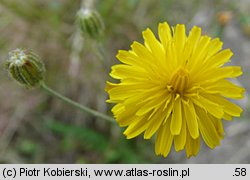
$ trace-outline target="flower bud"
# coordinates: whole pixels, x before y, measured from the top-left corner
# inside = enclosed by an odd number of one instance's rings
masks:
[[[217,20],[221,26],[225,26],[231,21],[232,17],[233,16],[231,11],[222,11],[218,13],[217,16]]]
[[[96,11],[89,9],[80,9],[77,14],[77,23],[82,33],[82,35],[85,35],[93,39],[99,39],[102,37],[104,29],[104,24],[102,20],[100,15]]]
[[[5,63],[5,67],[8,71],[11,77],[21,84],[28,88],[34,87],[38,85],[43,81],[45,74],[45,68],[44,64],[38,56],[31,51],[29,50],[17,49],[10,52],[9,55],[7,62]]]

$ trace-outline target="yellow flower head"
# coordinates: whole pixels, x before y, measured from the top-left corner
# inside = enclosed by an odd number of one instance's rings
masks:
[[[239,117],[242,111],[240,107],[230,102],[226,98],[238,99],[243,97],[244,89],[230,82],[227,78],[234,78],[242,74],[241,68],[237,66],[222,66],[228,62],[233,54],[230,49],[222,50],[222,43],[218,38],[212,39],[209,37],[201,34],[201,28],[194,26],[187,37],[185,30],[185,25],[179,24],[172,28],[165,22],[159,24],[158,31],[159,39],[158,41],[150,29],[143,30],[144,45],[137,42],[132,43],[130,51],[119,50],[117,57],[122,63],[112,67],[111,77],[119,80],[119,83],[113,83],[107,82],[106,90],[111,98],[107,101],[116,104],[112,109],[114,116],[121,127],[128,126],[124,133],[128,139],[133,138],[144,132],[144,139],[149,139],[156,133],[156,138],[155,151],[157,155],[168,156],[173,143],[176,151],[186,149],[186,153],[188,157],[198,154],[200,146],[200,137],[202,137],[206,144],[211,148],[219,145],[224,133],[223,125],[221,120],[231,120],[233,116]]]

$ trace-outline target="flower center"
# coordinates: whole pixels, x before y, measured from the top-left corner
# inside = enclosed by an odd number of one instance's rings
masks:
[[[174,92],[181,94],[183,94],[184,90],[188,87],[189,81],[189,72],[185,69],[182,67],[178,69],[172,76],[170,81],[170,85],[172,88]]]

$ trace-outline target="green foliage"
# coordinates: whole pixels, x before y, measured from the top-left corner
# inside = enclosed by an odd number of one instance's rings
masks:
[[[116,143],[109,139],[103,134],[93,129],[68,124],[56,121],[50,118],[46,118],[44,126],[51,131],[56,135],[59,135],[62,139],[62,144],[59,146],[65,150],[63,151],[72,151],[77,148],[82,148],[89,151],[96,152],[102,158],[104,163],[145,163],[146,160],[143,154],[139,152],[136,148],[136,144],[131,141],[127,141],[124,136],[119,137],[119,139]],[[80,158],[81,159],[77,162],[81,162],[84,161]],[[84,162],[88,161],[86,158]],[[75,146],[78,144],[80,146]]]
[[[67,148],[71,140],[74,141],[74,139],[80,140],[85,147],[92,150],[99,151],[99,152],[103,151],[107,148],[108,142],[107,138],[100,133],[96,131],[92,130],[88,128],[81,127],[74,125],[65,124],[60,122],[54,121],[45,121],[45,126],[55,133],[61,135],[65,138],[65,145]]]
[[[40,146],[36,143],[27,139],[25,140],[24,138],[20,143],[18,147],[19,152],[24,154],[27,155],[32,155],[36,154],[37,150],[38,152],[39,147]]]

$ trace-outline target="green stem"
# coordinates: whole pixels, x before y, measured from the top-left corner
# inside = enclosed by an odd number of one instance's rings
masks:
[[[116,121],[111,117],[94,110],[80,104],[62,95],[48,87],[45,83],[41,83],[40,87],[47,93],[50,95],[51,95],[61,100],[66,103],[67,103],[72,106],[77,108],[82,111],[90,114],[96,117],[101,118],[110,122],[114,123]]]

